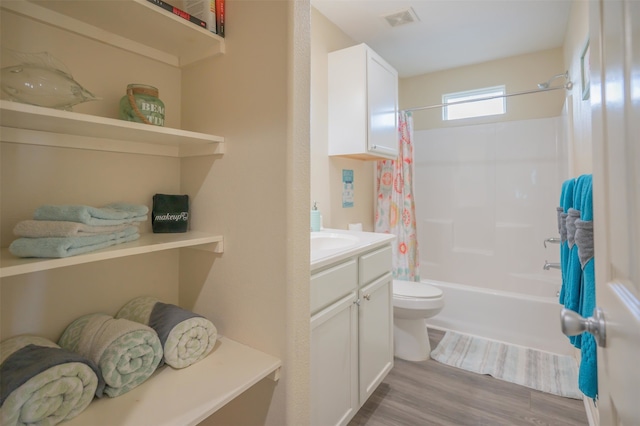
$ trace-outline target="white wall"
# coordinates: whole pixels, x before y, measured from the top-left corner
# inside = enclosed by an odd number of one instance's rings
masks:
[[[542,271],[544,260],[559,262],[559,245],[551,245],[544,250],[543,239],[558,236],[556,210],[559,198],[561,183],[566,177],[566,153],[563,147],[564,142],[562,120],[558,118],[537,119],[485,124],[417,131],[415,135],[415,195],[421,263],[421,277],[498,290],[513,291],[544,296],[554,296],[560,285],[559,271]]]
[[[312,7],[311,20],[312,27],[311,34],[311,175],[310,207],[315,199],[322,214],[324,227],[346,229],[349,223],[362,223],[364,231],[373,231],[374,203],[374,178],[375,162],[348,159],[328,156],[328,77],[327,56],[329,52],[352,46],[355,42],[319,12]],[[342,169],[354,170],[354,206],[350,208],[342,208]]]
[[[569,104],[569,115],[571,132],[569,136],[569,170],[571,177],[592,172],[591,110],[590,97],[583,100],[583,92],[585,87],[582,82],[582,67],[581,60],[589,35],[589,2],[581,1],[573,1],[568,27],[565,35],[564,52],[565,67],[570,73],[574,86]]]
[[[408,108],[442,104],[442,94],[502,85],[506,85],[506,93],[536,90],[538,83],[546,81],[553,76],[565,72],[561,47],[547,50],[441,71],[403,79],[400,82],[400,108]],[[461,121],[443,121],[440,108],[414,112],[414,122],[416,130],[504,121],[508,121],[559,116],[563,106],[566,92],[559,90],[548,92],[510,97],[506,99],[506,115],[484,117]],[[553,86],[563,84],[562,79],[553,81]]]

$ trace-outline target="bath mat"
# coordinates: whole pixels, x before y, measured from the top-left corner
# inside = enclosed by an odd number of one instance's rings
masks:
[[[576,399],[582,399],[582,394],[578,388],[578,369],[576,360],[572,356],[561,355],[550,353],[473,336],[447,331],[438,345],[431,353],[431,358],[444,364],[480,374],[487,374],[499,379],[555,395]]]

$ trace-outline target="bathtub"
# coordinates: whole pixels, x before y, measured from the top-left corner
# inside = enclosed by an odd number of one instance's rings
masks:
[[[434,280],[421,280],[439,288],[444,292],[445,305],[441,312],[435,316],[426,320],[427,326],[438,329],[456,331],[558,354],[573,355],[573,347],[561,332],[559,316],[561,308],[555,290],[548,296],[531,295],[492,290]]]

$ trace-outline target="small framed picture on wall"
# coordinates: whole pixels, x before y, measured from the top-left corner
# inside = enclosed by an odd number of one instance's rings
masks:
[[[582,95],[582,99],[587,101],[590,97],[590,46],[588,38],[581,55],[581,73]]]

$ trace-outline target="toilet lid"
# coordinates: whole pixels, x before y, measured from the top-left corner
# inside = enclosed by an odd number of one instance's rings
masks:
[[[398,280],[393,280],[393,294],[402,297],[423,298],[437,298],[442,296],[442,291],[436,287],[422,282],[413,282]]]

